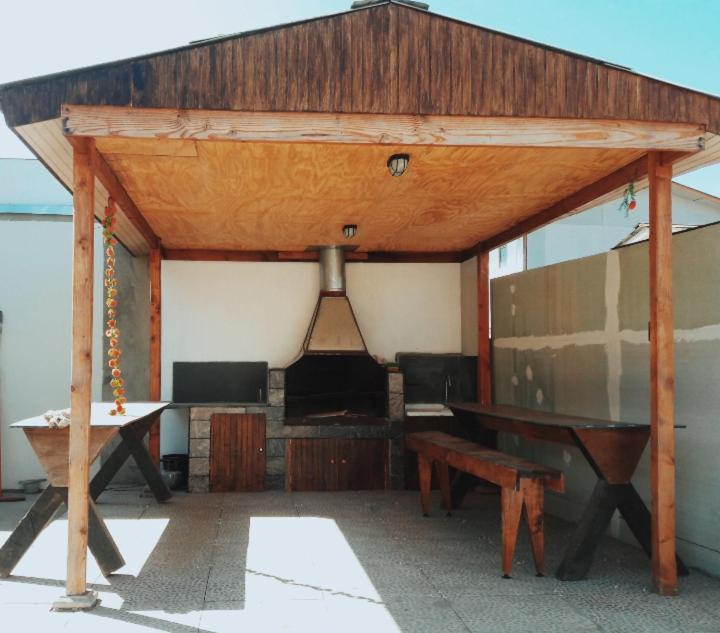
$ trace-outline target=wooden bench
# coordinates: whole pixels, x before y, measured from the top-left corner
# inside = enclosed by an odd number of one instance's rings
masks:
[[[407,448],[417,453],[422,509],[424,516],[429,516],[429,507],[432,467],[434,462],[438,477],[444,506],[449,516],[451,509],[449,466],[496,484],[501,488],[502,564],[503,577],[509,578],[518,534],[521,515],[524,505],[536,571],[539,576],[544,575],[544,534],[543,521],[544,487],[559,492],[564,492],[564,477],[562,472],[533,463],[520,457],[512,456],[442,432],[431,431],[407,434],[405,438]]]

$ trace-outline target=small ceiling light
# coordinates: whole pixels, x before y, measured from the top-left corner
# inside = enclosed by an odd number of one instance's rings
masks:
[[[348,224],[343,226],[343,234],[346,239],[350,239],[354,238],[357,232],[357,225],[353,224]]]
[[[395,154],[390,156],[387,162],[387,166],[392,176],[397,177],[402,176],[406,171],[409,164],[410,156],[407,154]]]

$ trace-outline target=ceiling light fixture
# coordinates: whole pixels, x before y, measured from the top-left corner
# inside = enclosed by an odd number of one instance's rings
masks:
[[[387,166],[391,175],[394,177],[402,176],[408,168],[410,157],[408,154],[395,154],[390,156],[387,162]]]

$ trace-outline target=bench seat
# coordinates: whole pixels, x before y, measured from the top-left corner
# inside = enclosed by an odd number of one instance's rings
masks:
[[[544,541],[543,512],[545,487],[558,492],[564,492],[564,474],[560,471],[537,464],[523,458],[503,453],[439,431],[410,433],[405,437],[406,447],[418,453],[418,463],[422,512],[428,517],[432,467],[435,463],[445,508],[449,516],[451,509],[449,467],[469,473],[501,487],[501,509],[503,548],[502,568],[504,577],[509,577],[523,508],[525,512],[537,574],[544,575]]]

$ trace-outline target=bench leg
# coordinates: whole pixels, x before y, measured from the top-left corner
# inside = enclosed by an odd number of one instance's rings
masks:
[[[526,513],[526,519],[529,532],[532,551],[537,575],[544,576],[544,489],[542,481],[531,479],[521,481],[521,488],[523,492]]]
[[[501,493],[502,548],[502,569],[504,578],[509,578],[516,544],[518,535],[519,527],[523,504],[523,491],[512,488],[502,488]]]
[[[430,498],[431,488],[432,462],[427,456],[420,453],[418,453],[418,469],[421,505],[423,516],[429,517]]]
[[[452,505],[449,472],[449,468],[447,464],[435,460],[435,465],[441,491],[443,503],[447,516],[451,516]]]

